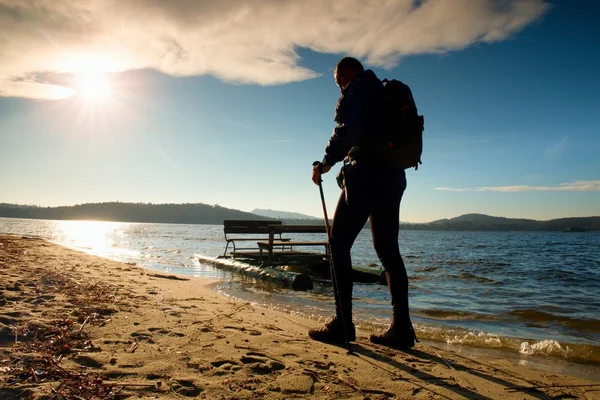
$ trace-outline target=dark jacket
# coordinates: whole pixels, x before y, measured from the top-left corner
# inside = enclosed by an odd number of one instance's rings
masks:
[[[337,124],[325,150],[325,155],[322,162],[331,166],[345,158],[352,147],[358,144],[366,136],[376,134],[381,123],[382,97],[383,85],[372,70],[366,70],[358,75],[342,92],[337,104],[334,117]]]

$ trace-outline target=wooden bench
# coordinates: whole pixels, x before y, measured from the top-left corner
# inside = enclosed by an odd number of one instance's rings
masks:
[[[230,243],[233,247],[232,253],[240,252],[238,250],[256,250],[256,247],[236,247],[236,242],[243,242],[267,240],[271,237],[269,231],[269,226],[281,226],[283,221],[273,220],[224,220],[223,222],[226,245],[224,252],[224,256],[226,256]],[[287,238],[283,238],[280,232],[277,239],[282,242],[291,240]],[[262,235],[261,237],[257,237],[257,235]]]
[[[307,256],[315,256],[319,257],[324,255],[328,255],[328,241],[295,241],[287,239],[284,241],[275,239],[278,234],[280,236],[284,233],[327,233],[325,225],[271,225],[268,226],[268,232],[269,236],[267,241],[261,241],[257,242],[260,252],[261,260],[263,251],[267,250],[268,256],[267,261],[269,265],[273,264],[275,251],[278,248],[290,247],[290,254],[294,253],[294,255],[299,256],[303,254]],[[324,254],[317,254],[299,253],[293,251],[293,246],[324,246],[325,248]],[[277,256],[285,256],[286,252],[278,252]]]

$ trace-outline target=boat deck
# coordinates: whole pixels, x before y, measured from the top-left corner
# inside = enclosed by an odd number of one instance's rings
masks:
[[[320,233],[327,239],[327,229],[325,225],[282,225],[281,221],[232,221],[224,221],[224,230],[226,242],[224,254],[214,259],[210,259],[201,255],[196,255],[200,261],[210,263],[218,267],[228,269],[259,278],[269,280],[292,287],[293,289],[308,290],[312,289],[313,285],[311,275],[330,280],[329,246],[327,240],[308,240],[302,238],[294,239],[292,234],[311,234],[310,238],[316,238]],[[362,268],[352,267],[352,275],[354,282],[375,283],[386,284],[385,276],[381,270],[370,268]],[[229,244],[234,248],[228,254]],[[304,251],[300,251],[296,248],[301,247]],[[238,246],[235,241],[241,241]],[[253,241],[256,247],[252,246]]]
[[[244,259],[261,264],[265,263],[271,265],[294,263],[308,263],[312,264],[319,263],[328,263],[328,255],[325,253],[320,253],[292,250],[273,250],[271,253],[271,261],[268,261],[267,251],[263,251],[263,248],[256,251],[240,251],[232,252],[231,255],[234,259]]]

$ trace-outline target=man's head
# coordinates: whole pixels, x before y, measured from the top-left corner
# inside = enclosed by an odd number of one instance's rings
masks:
[[[351,82],[355,79],[358,74],[363,72],[364,68],[362,64],[356,59],[352,57],[343,57],[338,63],[335,68],[334,73],[334,78],[336,83],[340,88],[342,90]]]

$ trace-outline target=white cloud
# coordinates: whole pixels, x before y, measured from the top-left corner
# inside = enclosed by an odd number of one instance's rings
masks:
[[[482,192],[486,191],[497,192],[523,192],[546,191],[563,191],[586,192],[600,192],[600,180],[589,180],[587,181],[581,180],[566,183],[562,183],[556,186],[532,186],[526,185],[508,186],[485,187],[460,189],[446,188],[436,188],[436,190],[459,192],[470,191]]]
[[[600,180],[595,181],[575,181],[568,183],[562,183],[557,186],[512,186],[490,187],[481,187],[476,189],[476,191],[514,192],[548,191],[599,191],[600,191]]]
[[[540,17],[550,6],[543,0],[401,0],[264,0],[257,2],[241,0],[174,0],[166,1],[144,0],[0,0],[0,60],[0,95],[40,98],[52,97],[54,88],[43,88],[48,82],[25,82],[21,79],[31,73],[66,74],[84,70],[107,71],[121,71],[142,68],[152,68],[174,76],[211,74],[229,82],[267,84],[277,84],[313,78],[317,73],[299,65],[300,60],[295,48],[304,47],[321,52],[352,55],[365,59],[369,65],[392,67],[405,55],[458,50],[479,42],[489,43],[506,39]]]

